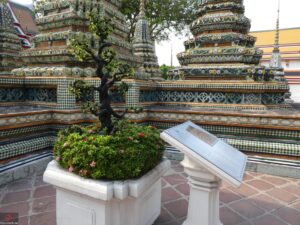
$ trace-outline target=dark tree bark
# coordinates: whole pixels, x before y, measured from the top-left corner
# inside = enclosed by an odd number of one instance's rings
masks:
[[[109,80],[107,76],[106,75],[102,75],[101,81],[101,85],[97,88],[98,93],[99,91],[100,99],[100,108],[99,112],[100,112],[98,116],[101,123],[101,128],[102,132],[105,128],[109,134],[113,132],[113,128],[112,119],[114,117],[118,119],[122,119],[125,116],[126,110],[123,115],[120,115],[115,112],[111,106],[111,97],[109,94],[109,89],[113,86],[115,82],[115,78]]]
[[[97,105],[88,101],[88,106],[83,108],[87,109],[93,114],[98,117],[101,123],[101,132],[105,130],[109,134],[113,133],[114,129],[112,119],[115,118],[119,119],[123,118],[126,112],[122,116],[116,113],[111,106],[111,97],[109,93],[110,88],[112,88],[116,81],[120,80],[121,76],[128,74],[130,70],[128,65],[120,63],[116,58],[116,55],[114,51],[109,48],[113,45],[108,40],[109,35],[113,32],[114,28],[111,22],[111,20],[104,17],[95,10],[90,14],[90,31],[98,37],[98,48],[96,51],[91,46],[91,40],[84,39],[79,40],[75,39],[71,41],[71,49],[73,50],[73,54],[82,61],[94,60],[96,67],[96,76],[101,79],[101,84],[97,87],[92,87],[84,83],[86,82],[79,82],[73,86],[73,93],[76,94],[76,90],[78,91],[77,95],[81,95],[86,90],[98,91],[100,98],[100,105]]]

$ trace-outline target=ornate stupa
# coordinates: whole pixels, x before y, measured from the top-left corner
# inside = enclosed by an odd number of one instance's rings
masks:
[[[278,9],[277,13],[278,13],[276,24],[275,40],[272,55],[270,62],[269,67],[275,71],[277,70],[276,74],[275,75],[275,79],[287,82],[287,81],[284,76],[285,73],[282,65],[282,61],[281,56],[279,43],[280,35],[279,24],[280,26],[280,0],[278,2]],[[288,102],[292,103],[291,96],[292,95],[290,91],[285,94],[286,100]]]
[[[88,31],[88,23],[87,15],[94,9],[98,9],[99,12],[113,19],[115,30],[113,35],[111,35],[111,40],[120,60],[128,63],[135,68],[139,66],[141,62],[137,57],[133,55],[132,45],[125,41],[127,33],[127,28],[125,24],[125,17],[120,11],[121,4],[119,0],[109,1],[111,0],[71,0],[67,1],[61,0],[51,0],[46,2],[43,8],[37,21],[38,28],[41,33],[33,38],[33,48],[25,51],[22,55],[28,67],[14,70],[14,75],[41,76],[94,76],[94,63],[80,62],[73,57],[68,48],[70,40],[76,37],[84,38],[92,36]],[[91,45],[97,45],[97,41],[92,41]]]
[[[0,75],[7,75],[11,74],[11,70],[20,66],[20,60],[19,53],[21,50],[21,43],[19,37],[18,37],[14,27],[14,21],[10,10],[7,2],[3,0],[0,4]]]
[[[192,39],[185,42],[185,52],[178,54],[178,58],[182,67],[177,70],[177,74],[172,75],[170,79],[201,80],[196,82],[202,87],[203,91],[197,100],[202,106],[215,107],[228,107],[257,109],[276,108],[286,107],[284,95],[289,89],[288,85],[284,79],[275,79],[276,70],[263,67],[259,64],[262,56],[262,51],[255,47],[256,38],[248,34],[251,26],[250,21],[244,14],[245,9],[243,4],[243,0],[202,0],[199,5],[198,18],[191,24],[190,28],[193,35]]]
[[[134,51],[135,55],[141,58],[143,62],[143,64],[141,68],[141,74],[147,78],[161,78],[161,73],[159,67],[158,61],[155,50],[155,44],[151,37],[149,23],[146,17],[145,10],[145,0],[140,0],[140,10],[138,18],[138,21],[136,25],[135,34],[133,44]]]

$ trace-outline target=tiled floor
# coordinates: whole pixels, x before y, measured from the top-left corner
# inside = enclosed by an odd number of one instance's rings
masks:
[[[238,189],[233,188],[226,184],[224,184],[220,194],[220,209],[221,221],[226,225],[300,225],[300,180],[278,177],[248,172],[247,173],[244,184]],[[0,212],[18,212],[20,217],[19,225],[55,225],[55,189],[42,182],[42,174],[36,174],[34,177],[20,180],[16,182],[0,187]],[[178,162],[172,161],[172,168],[163,179],[162,200],[162,213],[154,225],[181,225],[185,219],[187,212],[189,192],[189,187],[183,169]]]

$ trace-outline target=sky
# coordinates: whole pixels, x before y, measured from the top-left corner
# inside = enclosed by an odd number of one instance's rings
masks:
[[[11,1],[26,5],[32,4],[33,1],[31,0],[11,0]]]
[[[246,8],[245,14],[252,22],[251,32],[252,31],[268,30],[275,29],[276,24],[277,14],[278,0],[244,0],[244,4]],[[163,64],[170,65],[171,59],[171,44],[173,47],[173,61],[175,66],[179,65],[176,56],[177,53],[184,51],[183,43],[188,37],[179,38],[172,36],[171,37],[170,41],[160,42],[162,43],[157,44],[156,49],[159,61],[159,64]],[[300,27],[300,0],[281,0],[281,5],[280,28],[289,28]],[[32,3],[32,0],[11,0],[19,3],[27,5]]]

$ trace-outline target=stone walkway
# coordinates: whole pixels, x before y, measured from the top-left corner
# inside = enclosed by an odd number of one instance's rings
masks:
[[[233,188],[226,184],[224,184],[220,194],[220,210],[221,220],[224,225],[300,225],[300,180],[278,177],[255,173],[247,172],[244,184],[238,189]],[[19,225],[55,225],[55,191],[53,187],[42,182],[42,174],[36,174],[35,176],[27,179],[23,179],[13,183],[0,187],[0,212],[18,212],[20,217]],[[172,161],[172,168],[163,179],[162,200],[162,213],[154,225],[181,225],[185,219],[187,212],[189,191],[186,176],[181,165],[178,162]]]

